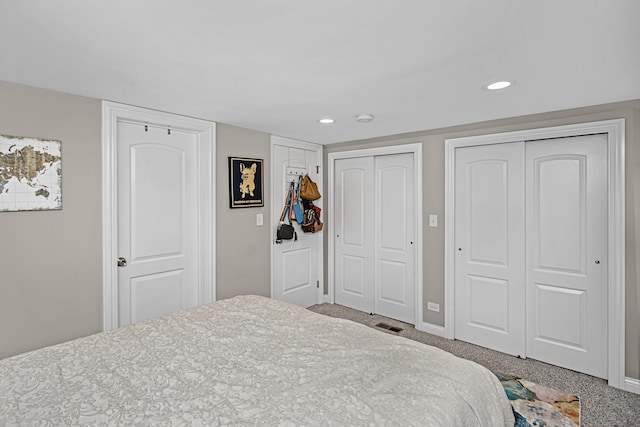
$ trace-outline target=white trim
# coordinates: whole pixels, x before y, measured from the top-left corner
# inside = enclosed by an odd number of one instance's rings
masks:
[[[198,214],[200,235],[199,248],[200,255],[198,276],[199,280],[198,298],[200,304],[215,301],[216,296],[215,251],[216,234],[215,223],[216,214],[215,181],[215,173],[216,151],[215,147],[216,125],[212,122],[111,102],[102,101],[102,173],[103,255],[102,259],[103,271],[103,331],[111,330],[118,326],[118,301],[117,268],[115,261],[117,257],[117,152],[117,121],[145,123],[150,125],[169,126],[173,129],[196,133],[198,140],[198,173],[200,184],[197,193],[201,203]]]
[[[412,153],[414,161],[415,187],[415,221],[414,225],[415,235],[415,316],[414,324],[418,330],[423,324],[423,255],[422,192],[422,183],[423,177],[422,162],[422,144],[418,143],[406,144],[337,152],[328,154],[328,187],[330,191],[330,204],[329,217],[327,225],[328,241],[328,292],[327,299],[329,303],[335,303],[334,258],[335,245],[332,237],[335,233],[333,227],[335,220],[334,205],[335,207],[334,192],[334,181],[335,161],[341,159]]]
[[[445,329],[447,338],[454,339],[454,256],[453,252],[454,230],[454,210],[455,148],[480,145],[544,139],[604,133],[608,135],[608,156],[609,208],[608,212],[609,248],[608,263],[609,267],[608,320],[608,380],[610,387],[625,388],[625,234],[625,119],[610,120],[512,132],[451,139],[445,140],[445,303]]]
[[[276,171],[273,166],[274,152],[274,146],[278,145],[306,150],[319,151],[319,158],[317,159],[320,172],[319,176],[323,177],[323,145],[295,140],[272,135],[271,138],[271,159],[270,196],[271,200],[270,207],[270,211],[273,215],[274,202],[273,198],[274,192],[274,180]],[[318,274],[320,285],[318,289],[316,303],[319,304],[323,302],[327,302],[324,293],[324,240],[320,234],[319,245],[318,263],[319,267]],[[274,247],[273,243],[276,239],[276,231],[272,224],[270,224],[271,233],[270,240],[270,261],[271,265],[270,282],[270,297],[273,297],[274,293]],[[318,179],[316,183],[319,192],[323,195],[323,179]],[[321,215],[321,219],[325,224],[324,216],[327,209],[323,209]],[[277,201],[278,207],[282,201]]]
[[[627,377],[626,379],[625,377],[625,383],[624,390],[625,390],[632,393],[639,394],[640,394],[640,380]]]
[[[416,329],[420,331],[428,333],[439,337],[446,338],[446,332],[445,327],[426,322],[422,322],[420,325],[416,325]]]

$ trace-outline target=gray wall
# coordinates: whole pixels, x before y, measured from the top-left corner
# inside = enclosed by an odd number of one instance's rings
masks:
[[[328,165],[328,154],[333,152],[419,142],[423,148],[423,215],[437,214],[440,219],[438,228],[423,227],[423,320],[436,325],[444,326],[444,309],[437,313],[425,310],[427,301],[437,302],[444,308],[444,219],[445,173],[444,169],[445,155],[444,139],[528,129],[619,118],[626,119],[626,282],[626,376],[640,379],[640,297],[639,293],[640,269],[640,100],[634,101],[514,118],[374,139],[342,143],[325,146],[324,164]],[[325,260],[327,257],[327,237],[325,233]],[[329,183],[325,175],[325,189]],[[325,278],[328,277],[325,264]],[[332,207],[325,205],[328,210]]]
[[[217,245],[216,249],[217,277],[217,299],[223,299],[242,294],[253,294],[270,296],[270,208],[270,135],[259,132],[217,123],[217,210]],[[263,196],[266,204],[262,207],[229,209],[229,186],[228,157],[243,157],[264,159],[263,166],[264,189]],[[256,216],[259,212],[263,214],[264,226],[256,226]]]
[[[0,82],[0,134],[55,139],[62,142],[62,210],[55,211],[11,212],[0,212],[0,358],[100,331],[102,326],[101,246],[101,103],[97,100]]]

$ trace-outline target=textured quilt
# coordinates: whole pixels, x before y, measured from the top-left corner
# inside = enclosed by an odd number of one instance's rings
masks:
[[[512,410],[497,378],[485,368],[430,346],[374,330],[347,320],[329,318],[289,304],[257,296],[242,296],[198,307],[109,332],[99,334],[0,360],[0,426],[123,425],[148,426],[222,426],[315,426],[514,426]]]

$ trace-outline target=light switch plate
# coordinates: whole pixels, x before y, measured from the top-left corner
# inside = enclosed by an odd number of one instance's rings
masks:
[[[263,215],[262,213],[258,213],[257,215],[256,213],[256,226],[262,226],[263,224]]]
[[[429,217],[429,227],[437,227],[438,225],[438,216],[435,214],[430,214]]]

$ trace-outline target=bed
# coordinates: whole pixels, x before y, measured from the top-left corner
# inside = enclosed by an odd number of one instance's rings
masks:
[[[483,367],[430,346],[378,331],[347,320],[330,318],[286,303],[258,296],[239,296],[122,328],[0,360],[0,426],[29,425],[56,426],[60,425],[275,426],[320,425],[343,426],[514,426],[514,417],[503,389],[495,376]]]

